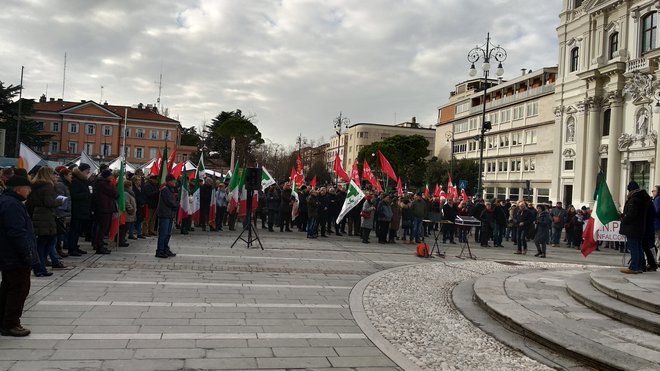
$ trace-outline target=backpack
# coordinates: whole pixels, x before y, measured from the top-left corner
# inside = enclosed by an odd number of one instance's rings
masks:
[[[423,243],[418,244],[416,248],[416,255],[419,257],[429,258],[429,248],[428,244],[421,242]]]

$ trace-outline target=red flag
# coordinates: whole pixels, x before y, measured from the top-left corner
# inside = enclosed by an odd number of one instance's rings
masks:
[[[182,173],[185,163],[184,161],[180,161],[171,171],[171,173],[177,180]]]
[[[400,177],[399,177],[397,181],[397,194],[399,197],[403,196],[403,192],[402,185]]]
[[[597,249],[597,242],[594,238],[594,218],[590,217],[587,222],[582,235],[583,243],[581,247],[581,251],[584,257],[586,257],[591,253]]]
[[[315,175],[314,178],[312,180],[310,185],[313,191],[316,188],[317,178]]]
[[[436,183],[435,191],[434,192],[434,196],[438,198],[440,197],[441,191],[440,186]]]
[[[297,186],[300,187],[304,184],[303,166],[301,158],[299,152],[296,162],[296,174],[295,181]]]
[[[381,191],[382,189],[379,182],[377,180],[373,174],[366,160],[364,160],[363,173],[363,178],[368,181],[369,181],[376,190]]]
[[[172,169],[174,165],[174,161],[176,156],[176,150],[175,148],[169,157],[168,166],[168,174],[172,172]]]
[[[296,181],[296,172],[294,167],[293,166],[291,171],[290,178],[290,182],[293,184],[294,181]]]
[[[454,187],[450,173],[448,173],[448,196],[451,198],[457,198],[458,196],[458,192],[456,187]]]
[[[392,179],[395,181],[398,179],[392,167],[389,162],[385,157],[380,150],[378,152],[382,171]]]
[[[160,171],[160,165],[162,160],[162,156],[159,149],[158,149],[156,158],[155,159],[152,165],[150,173],[151,175],[158,176]]]
[[[428,184],[428,182],[425,186],[424,195],[426,198],[430,198],[430,192]]]
[[[357,162],[356,160],[353,164],[351,175],[352,180],[353,180],[358,187],[362,187],[361,186],[359,171]]]
[[[303,170],[303,166],[301,158],[299,152],[296,162],[296,169],[298,173],[302,174]]]
[[[468,201],[468,197],[464,189],[462,189],[461,192],[461,194],[463,201],[467,203]]]
[[[336,153],[336,155],[333,168],[334,171],[337,175],[339,177],[348,183],[350,183],[350,179],[347,174],[343,168],[339,154],[340,153]]]

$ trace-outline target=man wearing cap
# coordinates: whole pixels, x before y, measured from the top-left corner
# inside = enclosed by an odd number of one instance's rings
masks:
[[[177,201],[176,186],[176,178],[169,173],[166,178],[166,185],[160,192],[159,200],[157,208],[158,224],[158,235],[157,250],[155,256],[159,258],[167,258],[177,256],[169,249],[169,242],[172,232],[173,221],[177,213],[179,205]]]
[[[0,197],[0,247],[0,269],[2,273],[2,281],[0,285],[0,334],[4,336],[15,336],[20,337],[30,335],[30,330],[23,328],[20,323],[20,318],[22,314],[24,304],[30,289],[30,276],[31,266],[36,255],[36,242],[32,222],[23,203],[31,192],[31,182],[25,177],[13,176],[6,181],[6,190]]]
[[[647,209],[650,205],[651,198],[645,190],[641,189],[635,181],[631,181],[628,185],[627,190],[629,191],[624,208],[619,233],[627,237],[627,246],[630,252],[631,258],[630,266],[621,270],[622,273],[631,274],[643,273],[644,269],[643,241],[646,225],[645,218],[647,214]]]

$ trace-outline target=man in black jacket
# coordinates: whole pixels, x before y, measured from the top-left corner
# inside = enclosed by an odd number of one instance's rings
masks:
[[[631,274],[643,273],[644,267],[643,242],[646,225],[647,208],[651,205],[650,202],[651,198],[645,190],[641,189],[635,181],[631,181],[628,185],[627,190],[629,191],[624,208],[619,233],[627,237],[627,246],[630,252],[631,258],[630,266],[621,270],[622,273]]]
[[[158,238],[156,255],[155,256],[159,258],[167,258],[177,256],[169,249],[169,242],[172,232],[173,221],[177,214],[179,204],[177,200],[176,184],[176,180],[173,175],[168,174],[166,178],[166,186],[161,190],[157,210],[157,214],[159,222],[158,229]]]
[[[36,242],[31,220],[23,203],[31,193],[31,185],[29,179],[19,176],[12,176],[5,184],[7,188],[0,197],[0,247],[0,270],[2,270],[2,281],[0,285],[0,335],[22,337],[30,334],[30,330],[23,328],[20,323],[23,307],[30,290],[30,271],[36,249]]]
[[[90,165],[83,163],[72,170],[72,178],[70,190],[71,198],[71,220],[69,228],[68,240],[67,245],[69,248],[68,252],[70,256],[80,256],[88,252],[79,248],[78,243],[81,232],[89,230],[89,224],[91,220],[92,198],[92,194],[89,188],[90,184],[88,179],[90,171]]]
[[[147,225],[147,229],[146,234],[149,236],[155,236],[157,235],[155,231],[156,221],[157,217],[156,212],[157,207],[159,198],[159,190],[157,177],[152,175],[143,187],[143,191],[145,195],[147,203],[148,208]]]

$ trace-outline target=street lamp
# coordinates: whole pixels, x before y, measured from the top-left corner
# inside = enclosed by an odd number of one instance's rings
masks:
[[[337,152],[338,154],[341,144],[341,138],[342,130],[346,129],[350,126],[350,121],[347,117],[343,117],[341,111],[339,116],[334,119],[333,124],[334,130],[338,137],[337,148]],[[342,157],[342,164],[345,164],[345,151]],[[338,174],[336,177],[336,183],[338,183]]]
[[[483,160],[484,146],[484,134],[492,128],[491,122],[486,121],[486,103],[488,79],[491,59],[497,62],[496,76],[501,77],[504,73],[502,62],[506,60],[507,54],[505,50],[499,46],[496,46],[490,42],[490,35],[488,32],[485,44],[474,48],[469,52],[467,58],[471,65],[469,72],[470,77],[476,76],[477,72],[474,64],[480,60],[484,61],[481,67],[483,74],[484,81],[483,88],[483,93],[482,124],[480,129],[479,142],[480,146],[479,165],[477,192],[479,198],[483,198],[483,173],[484,167]]]

